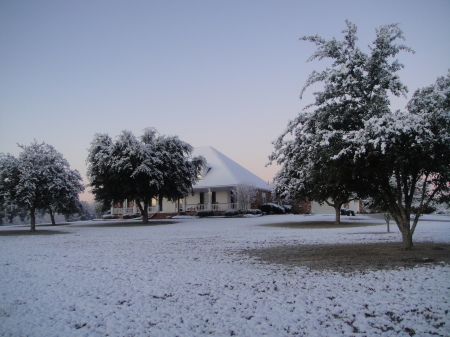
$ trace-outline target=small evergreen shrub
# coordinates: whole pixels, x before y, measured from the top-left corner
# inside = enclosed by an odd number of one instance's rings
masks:
[[[248,211],[247,209],[247,214],[256,215],[261,215],[262,213],[263,212],[259,209],[249,209]]]
[[[198,211],[197,212],[197,216],[202,217],[214,216],[214,212],[211,210],[200,210]]]
[[[141,216],[139,216],[136,214],[124,214],[123,217],[123,219],[132,219],[140,217]]]
[[[234,209],[230,209],[230,210],[225,211],[224,215],[227,217],[230,217],[239,215],[240,213],[239,211]]]

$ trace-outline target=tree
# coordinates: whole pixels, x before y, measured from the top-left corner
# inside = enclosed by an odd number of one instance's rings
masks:
[[[78,171],[71,171],[67,162],[62,156],[54,156],[57,161],[53,167],[53,174],[54,178],[53,183],[47,194],[45,196],[45,201],[47,205],[47,209],[51,218],[52,225],[55,225],[55,220],[54,215],[57,213],[64,215],[67,219],[72,215],[83,211],[82,203],[80,203],[79,194],[84,190],[84,186],[80,183],[82,180],[81,176]]]
[[[124,199],[135,200],[142,216],[143,223],[148,223],[148,208],[153,198],[166,198],[172,201],[178,200],[188,194],[192,187],[197,181],[205,162],[203,157],[190,158],[193,148],[175,136],[160,136],[155,129],[149,128],[144,130],[143,134],[139,140],[129,131],[123,131],[114,142],[107,134],[97,134],[91,144],[88,157],[88,175],[92,189],[96,201],[109,204],[123,201]]]
[[[241,212],[246,213],[249,208],[250,210],[252,203],[256,201],[257,190],[255,186],[251,184],[242,184],[234,187],[231,192],[234,199],[237,207]]]
[[[81,201],[80,203],[80,207],[77,213],[69,214],[64,214],[65,216],[66,221],[82,221],[94,219],[96,216],[95,211],[92,204],[89,203],[85,201]]]
[[[12,154],[0,154],[0,198],[3,203],[14,205],[27,208],[30,217],[31,231],[35,231],[35,212],[38,210],[48,210],[52,212],[62,212],[68,214],[78,209],[78,194],[84,190],[84,186],[81,183],[82,179],[78,171],[70,169],[69,163],[50,145],[34,141],[30,146],[18,145],[23,150],[16,159]]]
[[[350,143],[348,150],[354,153],[355,167],[361,168],[360,177],[365,190],[359,192],[369,194],[374,205],[389,212],[400,230],[402,235],[402,245],[404,249],[411,249],[413,245],[413,237],[419,218],[432,202],[443,203],[449,203],[450,181],[450,73],[445,77],[438,78],[435,84],[416,91],[407,106],[408,111],[398,111],[369,119],[365,123],[364,128],[349,134],[348,139]]]
[[[18,222],[23,223],[27,217],[28,213],[28,209],[24,207],[20,207],[4,200],[0,203],[0,225],[4,224],[6,222],[5,219],[11,224],[16,223]]]
[[[344,158],[340,160],[330,160],[333,154],[331,145],[322,146],[320,136],[316,131],[316,113],[302,114],[290,123],[286,131],[274,142],[275,151],[269,158],[282,166],[281,170],[276,174],[275,179],[274,193],[282,199],[307,200],[326,203],[335,209],[335,224],[340,224],[340,212],[342,205],[355,199],[355,193],[350,189],[353,182],[349,177],[348,171],[349,167]],[[295,139],[288,139],[291,135]]]
[[[380,116],[389,111],[388,93],[395,95],[406,94],[407,90],[395,73],[404,66],[396,60],[390,60],[401,51],[412,51],[407,46],[396,44],[397,39],[403,39],[403,35],[397,25],[383,26],[376,30],[376,38],[368,54],[357,47],[357,27],[346,20],[347,28],[343,31],[345,40],[339,41],[335,39],[326,40],[318,36],[305,36],[300,39],[314,43],[319,47],[308,61],[329,58],[333,60],[332,66],[321,72],[314,71],[307,80],[300,97],[308,87],[316,83],[324,83],[324,91],[314,92],[315,102],[304,109],[315,108],[313,112],[300,114],[296,119],[290,122],[286,131],[274,142],[275,150],[269,158],[283,166],[275,179],[276,186],[275,191],[279,194],[298,199],[307,199],[329,204],[336,209],[336,223],[340,222],[340,209],[343,204],[355,198],[355,186],[358,182],[358,175],[351,152],[345,152],[349,144],[347,133],[364,128],[364,121],[372,117]]]

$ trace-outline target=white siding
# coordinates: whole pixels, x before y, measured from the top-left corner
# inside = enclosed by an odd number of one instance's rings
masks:
[[[317,214],[335,214],[335,208],[325,203],[322,205],[316,202],[312,202],[311,205],[311,212]],[[355,213],[359,212],[359,202],[357,199],[356,201],[352,201],[350,202],[348,207],[341,206],[344,208],[352,209]]]

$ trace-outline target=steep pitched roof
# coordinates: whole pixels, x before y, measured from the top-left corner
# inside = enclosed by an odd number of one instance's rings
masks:
[[[270,190],[269,184],[231,159],[212,147],[200,147],[194,149],[193,156],[202,156],[206,159],[207,163],[201,179],[194,187],[195,188],[221,187],[225,186],[248,185],[252,185],[258,189],[266,190]]]

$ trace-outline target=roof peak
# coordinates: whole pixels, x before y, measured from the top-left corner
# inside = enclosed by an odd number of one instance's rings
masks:
[[[259,189],[269,190],[270,188],[269,184],[218,150],[211,146],[195,147],[192,155],[196,156],[201,155],[207,160],[207,166],[211,168],[205,176],[196,185],[196,187],[211,187],[245,185],[252,185]]]

